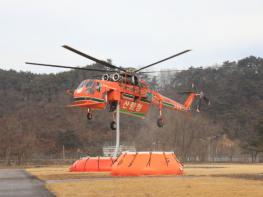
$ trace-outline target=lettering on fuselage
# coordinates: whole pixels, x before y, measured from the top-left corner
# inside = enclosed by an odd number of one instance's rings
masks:
[[[127,100],[125,101],[124,102],[122,106],[122,109],[130,111],[140,112],[141,111],[143,106],[142,104]]]

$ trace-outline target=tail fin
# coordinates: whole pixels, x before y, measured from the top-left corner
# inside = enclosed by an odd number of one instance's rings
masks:
[[[185,108],[189,109],[191,106],[194,100],[197,95],[196,93],[192,92],[191,91],[190,95],[189,95],[184,103]]]

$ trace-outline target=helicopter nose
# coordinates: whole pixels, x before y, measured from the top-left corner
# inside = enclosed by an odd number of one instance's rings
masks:
[[[74,91],[74,97],[78,97],[83,96],[87,93],[85,93],[85,89],[86,88],[82,87],[77,89]]]

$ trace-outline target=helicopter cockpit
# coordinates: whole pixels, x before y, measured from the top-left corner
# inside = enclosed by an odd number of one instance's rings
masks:
[[[85,87],[85,91],[89,94],[94,94],[95,90],[99,91],[100,92],[101,87],[100,83],[93,80],[84,80],[86,81],[82,81],[76,90],[76,93],[78,93],[82,92]]]

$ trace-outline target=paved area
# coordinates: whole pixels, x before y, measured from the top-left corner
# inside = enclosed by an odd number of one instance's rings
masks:
[[[49,192],[44,186],[44,182],[41,181],[35,178],[22,169],[0,169],[0,197],[49,197],[53,197],[54,195]]]

